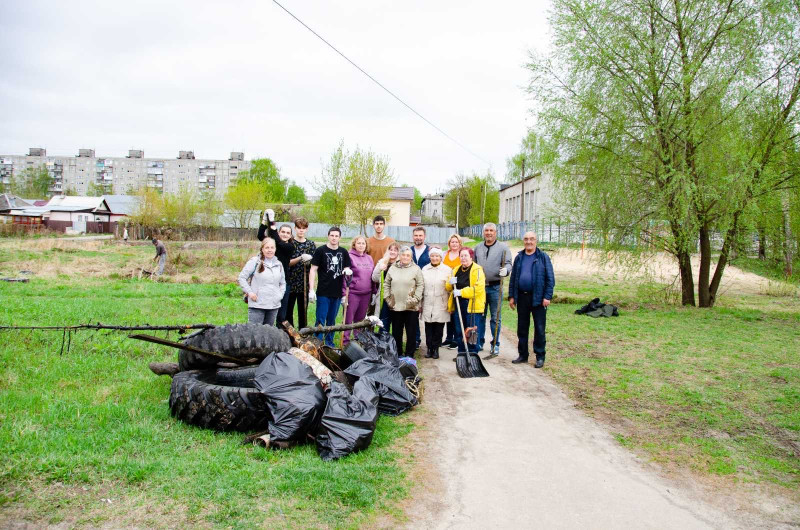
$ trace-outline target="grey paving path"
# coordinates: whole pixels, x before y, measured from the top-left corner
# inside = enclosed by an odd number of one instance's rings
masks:
[[[455,352],[447,349],[439,361],[423,360],[426,379],[425,405],[432,412],[432,422],[419,433],[427,453],[422,459],[432,468],[424,491],[417,492],[408,526],[419,528],[655,528],[659,529],[736,528],[744,526],[740,521],[698,500],[688,491],[682,490],[656,474],[616,442],[602,426],[576,409],[573,404],[545,374],[529,365],[511,365],[516,352],[506,341],[500,358],[484,363],[492,377],[487,378],[460,379],[451,360]]]

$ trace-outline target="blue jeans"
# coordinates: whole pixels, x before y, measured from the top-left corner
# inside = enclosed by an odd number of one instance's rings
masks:
[[[491,344],[495,347],[499,347],[499,332],[498,321],[501,325],[502,297],[500,291],[500,285],[485,286],[486,296],[486,303],[481,321],[478,325],[479,329],[478,349],[481,351],[485,343],[486,321],[487,312],[491,312],[490,326],[493,339]],[[494,337],[495,329],[498,329],[498,337]]]
[[[458,302],[461,308],[461,316],[463,323],[465,329],[469,327],[476,326],[480,329],[481,323],[484,319],[482,314],[476,313],[468,313],[468,307],[470,300],[466,299],[462,299]],[[455,340],[458,346],[457,353],[465,353],[467,350],[462,337],[462,328],[457,311],[452,314],[456,325],[455,334]],[[469,344],[469,352],[474,353],[478,353],[478,344]]]
[[[330,326],[335,324],[336,318],[341,302],[341,297],[329,297],[319,296],[316,303],[315,326],[322,325]],[[334,340],[334,332],[329,332],[324,335],[324,340],[325,344],[331,347],[335,347]],[[318,339],[323,340],[323,333],[314,334]]]

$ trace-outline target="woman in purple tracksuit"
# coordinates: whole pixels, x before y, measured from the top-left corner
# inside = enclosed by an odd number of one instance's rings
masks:
[[[377,292],[377,286],[373,283],[371,278],[374,266],[373,260],[369,253],[367,239],[361,234],[352,240],[349,254],[353,273],[349,289],[349,296],[347,300],[347,310],[344,323],[348,324],[359,321],[366,317],[372,295]],[[348,344],[350,335],[350,330],[344,332],[343,344]],[[344,299],[346,291],[346,282],[343,282],[342,294]]]

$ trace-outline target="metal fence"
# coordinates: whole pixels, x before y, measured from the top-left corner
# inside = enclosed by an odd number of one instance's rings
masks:
[[[537,235],[539,243],[546,243],[563,245],[578,244],[584,244],[594,246],[600,246],[605,243],[603,233],[593,227],[554,219],[547,219],[538,221],[520,222],[510,222],[497,224],[498,240],[521,240],[525,232],[534,231]],[[758,235],[757,231],[751,231],[739,244],[737,251],[746,255],[754,256],[758,254]],[[461,230],[460,234],[476,239],[482,239],[482,225],[472,225]],[[621,243],[632,248],[651,245],[648,240],[634,236],[629,236]],[[724,234],[714,231],[711,235],[711,246],[713,251],[720,251],[724,242]],[[695,251],[699,253],[699,239]]]
[[[576,243],[596,244],[601,242],[601,237],[597,235],[594,229],[590,227],[585,227],[577,224],[550,219],[525,222],[510,222],[497,224],[498,239],[503,240],[522,239],[525,232],[532,231],[536,232],[539,243],[556,243],[564,245]],[[473,225],[461,230],[461,234],[476,239],[482,239],[482,225]]]

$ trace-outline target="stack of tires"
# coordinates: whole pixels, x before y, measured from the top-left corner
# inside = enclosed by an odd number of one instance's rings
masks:
[[[181,349],[178,361],[180,372],[173,377],[169,402],[170,409],[173,416],[189,424],[220,431],[239,431],[244,432],[265,430],[269,421],[269,415],[264,394],[256,389],[254,383],[255,366],[233,369],[221,369],[217,366],[219,359]],[[275,327],[255,324],[233,324],[201,331],[186,338],[184,343],[204,350],[219,353],[238,360],[243,364],[257,365],[268,355],[277,352],[286,352],[291,346],[289,336],[282,330]]]

